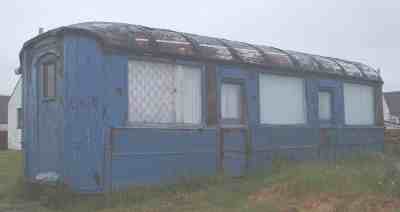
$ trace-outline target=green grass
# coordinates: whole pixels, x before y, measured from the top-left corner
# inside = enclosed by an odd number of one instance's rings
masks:
[[[200,179],[186,179],[175,185],[152,187],[135,187],[123,192],[115,193],[109,195],[87,196],[76,195],[64,190],[55,191],[51,189],[39,192],[34,190],[33,195],[25,195],[29,191],[18,179],[21,175],[21,159],[18,152],[0,152],[0,212],[2,204],[9,207],[27,203],[30,211],[71,211],[82,212],[90,211],[113,212],[138,211],[202,211],[206,212],[211,211],[231,212],[242,211],[296,211],[324,211],[400,211],[400,191],[400,176],[394,165],[397,160],[381,155],[359,156],[355,158],[328,164],[316,163],[291,164],[283,160],[275,161],[273,171],[268,173],[264,172],[254,173],[246,177],[233,179],[220,176]],[[42,203],[39,205],[29,206],[30,203]]]
[[[8,193],[11,189],[12,190],[17,181],[15,180],[20,178],[22,174],[22,159],[21,154],[15,151],[0,151],[0,199],[5,198],[4,194]]]

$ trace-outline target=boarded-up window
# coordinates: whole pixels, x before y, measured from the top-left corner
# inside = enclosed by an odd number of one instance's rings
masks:
[[[142,61],[133,60],[129,62],[129,122],[133,123],[164,124],[174,123],[191,124],[201,124],[201,112],[202,108],[201,97],[201,68],[199,67],[158,62]]]
[[[55,97],[56,95],[56,65],[53,63],[43,64],[43,96],[48,98]]]
[[[318,112],[319,116],[319,120],[326,121],[331,120],[332,116],[332,94],[329,92],[321,91],[319,92],[318,92],[319,110]]]
[[[375,121],[374,114],[375,107],[374,106],[374,92],[373,87],[369,86],[356,84],[344,83],[344,94],[345,116],[345,123],[349,125],[373,125]]]
[[[17,108],[17,129],[22,129],[23,127],[23,112],[22,108]]]
[[[241,121],[242,114],[241,103],[242,105],[242,100],[241,95],[242,97],[241,85],[237,84],[225,83],[223,83],[221,87],[221,115],[222,119],[231,120]]]
[[[304,80],[300,78],[272,75],[264,74],[260,74],[259,80],[260,122],[264,124],[301,124],[306,123],[306,112]]]

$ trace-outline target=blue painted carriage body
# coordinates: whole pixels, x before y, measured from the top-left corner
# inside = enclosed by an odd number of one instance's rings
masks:
[[[374,126],[345,126],[344,120],[343,84],[346,80],[333,77],[303,74],[293,74],[305,80],[307,119],[306,125],[274,125],[260,124],[259,115],[259,74],[264,73],[277,74],[273,69],[231,64],[215,63],[216,95],[219,96],[221,83],[227,81],[236,81],[244,84],[247,106],[247,120],[248,130],[229,131],[224,134],[224,141],[221,146],[219,119],[217,124],[208,124],[206,118],[210,110],[207,106],[208,80],[202,79],[203,95],[202,126],[193,128],[133,127],[127,124],[128,104],[128,61],[136,53],[104,48],[95,37],[82,34],[67,33],[57,37],[51,36],[41,41],[43,45],[24,49],[22,62],[24,86],[23,99],[25,127],[23,133],[25,160],[25,177],[32,181],[39,172],[37,144],[46,142],[38,141],[38,130],[48,130],[46,125],[37,125],[38,120],[43,113],[37,112],[40,103],[37,96],[38,82],[33,66],[44,54],[55,52],[60,61],[61,81],[57,99],[60,103],[60,110],[53,113],[57,132],[57,149],[45,149],[58,153],[59,157],[57,169],[65,183],[78,192],[101,192],[123,188],[129,185],[143,185],[178,182],[181,176],[205,176],[214,175],[221,171],[234,176],[241,175],[250,170],[257,170],[270,165],[272,159],[278,154],[294,160],[312,160],[324,158],[342,157],[360,149],[375,151],[381,151],[383,147],[383,127],[378,125]],[[325,89],[333,92],[333,120],[328,123],[321,123],[318,118],[318,92]],[[329,148],[321,148],[321,127],[335,135],[329,144]],[[186,62],[206,65],[207,61],[181,58],[173,58],[180,63]],[[357,81],[355,83],[368,84],[374,87],[379,94],[381,83]],[[52,144],[46,147],[42,144],[41,148],[53,148]],[[216,108],[220,105],[218,98]],[[251,139],[248,144],[248,135]],[[218,117],[220,112],[216,109]]]

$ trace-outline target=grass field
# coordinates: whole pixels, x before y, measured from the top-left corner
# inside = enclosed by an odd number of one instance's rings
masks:
[[[3,199],[8,192],[13,189],[16,183],[16,178],[17,178],[22,175],[22,158],[20,153],[15,151],[0,151],[0,199]]]
[[[58,191],[48,190],[27,195],[28,191],[19,179],[21,175],[21,155],[17,152],[0,152],[0,211],[71,211],[78,212],[89,211],[114,212],[143,211],[147,212],[166,211],[170,212],[183,211],[218,211],[223,212],[250,211],[261,212],[329,211],[343,211],[400,212],[400,175],[396,168],[396,160],[382,155],[368,156],[361,156],[332,164],[313,163],[301,164],[289,164],[284,161],[275,161],[273,168],[269,173],[255,173],[249,176],[237,179],[218,177],[196,180],[185,180],[176,185],[156,187],[142,187],[132,188],[128,191],[105,196],[78,196],[65,191]]]

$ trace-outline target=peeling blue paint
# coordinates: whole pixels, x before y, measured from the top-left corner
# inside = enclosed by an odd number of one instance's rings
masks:
[[[53,117],[47,125],[37,125],[40,130],[48,131],[50,123],[59,129],[55,133],[60,150],[49,149],[49,151],[59,151],[60,160],[57,168],[66,183],[78,192],[101,192],[123,188],[129,185],[143,185],[176,182],[182,176],[216,175],[221,167],[226,175],[239,176],[249,171],[269,167],[273,158],[280,154],[292,160],[302,160],[333,159],[347,155],[359,150],[382,151],[383,143],[383,127],[369,126],[355,128],[345,127],[344,121],[343,82],[338,79],[319,78],[315,76],[296,74],[305,79],[307,110],[307,123],[303,125],[281,126],[259,124],[258,81],[258,72],[269,72],[244,66],[224,65],[217,65],[217,96],[219,96],[222,82],[241,82],[246,91],[247,117],[244,129],[229,131],[223,134],[223,143],[221,147],[221,129],[217,126],[208,126],[198,129],[133,128],[126,125],[128,109],[128,63],[131,53],[104,48],[94,39],[81,35],[67,34],[56,43],[44,48],[25,50],[24,69],[28,71],[23,75],[24,91],[23,96],[25,126],[23,134],[26,160],[25,172],[28,179],[32,179],[39,171],[39,148],[54,139],[49,137],[39,140],[36,125],[39,118]],[[47,51],[55,51],[59,53],[61,66],[59,71],[63,73],[59,89],[59,96],[57,102],[60,111],[47,110],[48,114],[35,112],[41,104],[38,100],[38,80],[32,60]],[[327,89],[334,94],[334,120],[330,123],[321,123],[318,118],[318,92]],[[208,114],[205,93],[207,86],[203,75],[203,123]],[[327,129],[328,146],[322,144],[321,139],[322,133],[321,129]],[[218,116],[220,121],[219,101],[216,106]],[[377,89],[381,89],[380,85],[371,83]],[[193,62],[179,59],[180,63]]]

